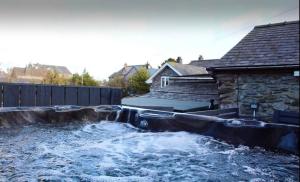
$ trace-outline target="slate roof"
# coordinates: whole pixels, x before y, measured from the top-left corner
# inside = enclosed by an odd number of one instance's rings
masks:
[[[59,74],[61,74],[67,77],[71,76],[72,74],[66,67],[62,66],[47,65],[37,64],[30,64],[24,68],[18,67],[13,67],[11,71],[12,76],[16,79],[20,81],[31,80],[40,80],[47,76],[48,71],[55,71]]]
[[[196,75],[207,74],[209,73],[207,72],[205,67],[196,66],[187,64],[174,63],[172,62],[168,64],[170,64],[170,65],[180,73],[181,73],[180,77],[181,76]]]
[[[112,78],[118,75],[125,77],[130,73],[133,69],[138,70],[141,68],[146,67],[146,65],[131,65],[129,66],[123,67],[122,69],[116,72],[109,76],[109,78]],[[148,71],[150,75],[150,76],[154,74],[155,73],[157,69],[151,68],[149,68]]]
[[[72,74],[67,67],[63,66],[49,65],[37,64],[33,64],[33,68],[34,67],[41,69],[55,70],[57,73],[66,75],[70,75]]]
[[[109,76],[109,78],[112,78],[119,75],[124,76],[128,74],[131,70],[131,69],[135,69],[134,68],[133,66],[127,66],[125,67],[124,67],[120,70],[116,72]]]
[[[21,76],[25,75],[25,68],[17,67],[13,67],[12,69],[12,73],[13,73],[17,76],[21,75]]]
[[[167,62],[169,63],[166,63],[156,71],[155,72],[155,73],[145,82],[149,84],[152,83],[153,78],[154,78],[167,67],[171,68],[178,76],[184,76],[207,75],[208,73],[208,72],[205,67],[196,66],[188,64],[184,64],[172,62]]]
[[[218,62],[220,62],[220,59],[208,59],[206,60],[193,60],[188,64],[190,65],[203,67],[207,68],[209,67],[213,67],[218,65],[222,65]]]
[[[248,67],[246,66],[259,67],[281,66],[288,67],[298,65],[299,67],[299,21],[291,21],[287,22],[255,26],[253,30],[249,33],[235,46],[226,54],[221,58],[220,62],[216,65],[211,67],[215,69],[217,68],[236,67]]]
[[[152,68],[150,68],[148,69],[150,76],[154,74],[158,69]]]

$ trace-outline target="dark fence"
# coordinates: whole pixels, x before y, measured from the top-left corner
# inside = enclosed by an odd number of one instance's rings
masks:
[[[122,89],[116,88],[92,87],[68,86],[47,85],[29,84],[3,83],[0,83],[0,99],[1,107],[7,107],[30,106],[41,106],[64,105],[94,106],[99,105],[116,105],[121,104],[122,93]]]

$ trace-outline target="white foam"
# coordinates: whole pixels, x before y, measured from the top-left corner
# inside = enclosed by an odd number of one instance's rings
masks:
[[[265,180],[261,178],[254,178],[249,180],[251,181],[249,182],[265,182]]]
[[[231,120],[231,124],[237,125],[241,125],[242,124],[241,121],[237,120]]]
[[[282,156],[278,154],[272,154],[270,157],[266,151],[262,152],[259,148],[253,150],[241,145],[236,148],[221,141],[215,140],[213,138],[185,132],[139,132],[134,128],[127,124],[105,121],[101,121],[100,123],[88,124],[77,129],[63,130],[47,128],[41,130],[36,128],[26,128],[21,135],[11,139],[7,145],[0,144],[0,150],[1,156],[0,163],[6,165],[3,169],[9,169],[12,167],[21,172],[25,170],[34,178],[37,174],[41,176],[41,179],[66,179],[72,181],[73,178],[89,181],[170,181],[175,178],[184,181],[189,181],[189,179],[205,179],[214,176],[218,180],[226,175],[234,181],[245,179],[249,180],[266,179],[275,179],[283,173],[270,165],[277,161],[279,166],[284,161],[289,164],[282,167],[293,175],[293,170],[298,170],[299,157],[295,156]],[[2,162],[10,158],[17,161],[12,163]],[[12,153],[6,152],[6,150],[12,150]],[[26,149],[31,149],[34,151],[26,151]],[[291,180],[297,179],[293,176]]]
[[[138,182],[152,182],[153,180],[151,178],[147,177],[133,176],[117,177],[101,175],[102,176],[100,176],[83,175],[80,177],[84,180],[95,182],[129,182],[133,181]]]

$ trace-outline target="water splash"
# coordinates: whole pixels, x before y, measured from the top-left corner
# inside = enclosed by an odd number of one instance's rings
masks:
[[[141,132],[129,124],[104,121],[97,123],[74,126],[70,125],[58,127],[52,127],[48,125],[30,126],[24,128],[16,135],[0,134],[0,181],[62,180],[71,181],[202,181],[211,180],[231,181],[248,180],[257,181],[284,180],[288,177],[290,181],[298,181],[299,167],[299,160],[298,156],[277,154],[257,148],[253,149],[243,146],[237,148],[209,137],[183,132],[165,132],[159,133]]]

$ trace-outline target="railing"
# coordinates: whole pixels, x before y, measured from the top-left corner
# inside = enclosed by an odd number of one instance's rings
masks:
[[[92,87],[70,86],[45,85],[41,84],[34,84],[0,83],[0,99],[1,107],[8,107],[31,106],[42,106],[65,105],[94,106],[99,105],[114,105],[121,104],[122,93],[122,89],[118,88]]]

